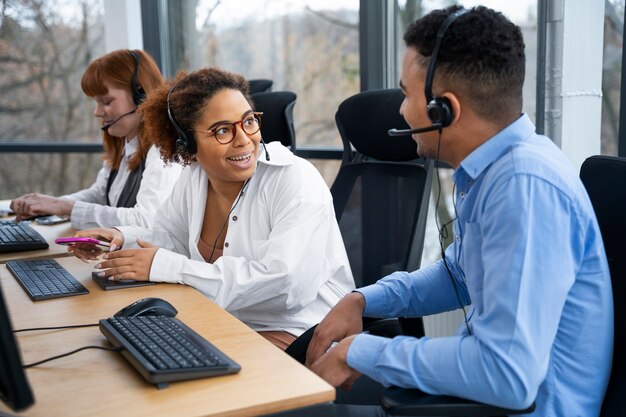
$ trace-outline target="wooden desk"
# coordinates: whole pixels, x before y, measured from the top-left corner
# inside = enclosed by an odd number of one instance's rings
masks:
[[[33,221],[29,225],[38,232],[50,244],[48,249],[30,251],[3,253],[0,254],[0,265],[8,260],[17,259],[28,259],[51,258],[63,257],[67,256],[67,247],[54,243],[55,239],[61,237],[69,237],[74,235],[75,231],[69,222],[53,225],[41,225],[37,224]],[[8,217],[1,220],[8,220],[13,219],[13,217]]]
[[[241,365],[242,369],[239,374],[173,383],[168,388],[159,390],[145,381],[118,352],[88,350],[29,369],[27,375],[35,397],[35,405],[17,415],[38,416],[203,416],[215,415],[250,416],[280,411],[334,400],[335,389],[191,287],[175,284],[160,284],[152,286],[109,291],[102,291],[89,277],[94,264],[86,264],[71,256],[57,260],[90,290],[90,294],[43,301],[32,302],[4,266],[0,265],[0,282],[10,313],[14,329],[33,327],[93,323],[110,316],[123,307],[138,299],[146,297],[159,297],[167,300],[179,310],[178,318],[204,337]],[[109,345],[97,327],[17,333],[23,362],[28,363],[90,345]],[[8,412],[6,406],[0,402],[0,411]]]

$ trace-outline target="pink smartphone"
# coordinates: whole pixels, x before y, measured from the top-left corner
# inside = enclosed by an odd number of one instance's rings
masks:
[[[91,244],[99,246],[108,247],[110,246],[110,242],[102,241],[96,239],[84,237],[69,237],[67,238],[59,238],[55,239],[55,243],[64,245],[87,244]]]

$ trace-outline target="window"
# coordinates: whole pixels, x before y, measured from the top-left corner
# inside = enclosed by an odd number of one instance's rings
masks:
[[[3,3],[0,29],[0,142],[89,142],[100,143],[99,125],[93,114],[93,101],[85,96],[80,87],[80,80],[87,63],[104,52],[103,0],[35,0],[28,2],[7,0]],[[29,191],[39,191],[58,195],[84,187],[92,182],[101,163],[100,155],[90,154],[46,154],[3,153],[0,157],[0,193],[5,199]]]
[[[294,0],[283,2],[270,1],[202,0],[191,10],[192,2],[169,2],[167,21],[173,70],[191,70],[207,66],[215,66],[244,75],[247,79],[269,79],[273,81],[272,91],[292,91],[297,94],[294,116],[297,150],[313,147],[342,148],[341,140],[335,125],[334,115],[340,102],[359,91],[359,0],[324,1]],[[314,161],[328,183],[332,181],[338,168],[337,161]]]

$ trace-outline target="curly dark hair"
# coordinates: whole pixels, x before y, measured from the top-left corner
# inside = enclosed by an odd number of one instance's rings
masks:
[[[436,63],[433,84],[433,94],[437,96],[447,90],[461,94],[470,102],[475,112],[487,120],[498,122],[514,120],[520,115],[522,107],[522,90],[525,73],[525,46],[520,28],[514,24],[499,12],[482,6],[478,6],[471,9],[452,23],[443,37]],[[447,17],[462,7],[452,6],[445,9],[435,10],[410,25],[405,33],[404,38],[407,47],[414,48],[423,58],[417,63],[427,69],[434,48],[436,35],[442,23]]]
[[[167,95],[173,87],[170,97],[170,111],[179,127],[185,132],[186,137],[192,140],[197,140],[193,127],[202,115],[208,101],[219,92],[225,89],[231,89],[240,91],[254,110],[253,102],[249,94],[249,83],[243,76],[214,67],[202,69],[188,73],[182,71],[176,74],[176,80],[169,80],[149,95],[147,99],[138,109],[143,114],[144,131],[159,149],[162,160],[168,163],[177,162],[183,165],[188,165],[195,160],[194,155],[184,152],[179,152],[176,148],[176,141],[179,135],[169,118],[167,108]]]

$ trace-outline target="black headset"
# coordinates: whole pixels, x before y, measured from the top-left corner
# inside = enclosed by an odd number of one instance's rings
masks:
[[[138,54],[134,50],[129,50],[130,55],[132,56],[135,61],[135,65],[131,81],[131,91],[134,103],[138,106],[140,104],[145,100],[146,94],[142,87],[138,83],[138,75],[140,63],[140,59]]]
[[[437,58],[438,54],[440,50],[443,38],[450,25],[457,19],[469,10],[462,8],[447,17],[441,25],[437,33],[434,48],[430,59],[425,82],[425,95],[427,103],[427,115],[433,124],[439,124],[441,128],[448,127],[452,122],[454,117],[450,101],[444,97],[434,97],[432,91],[432,87]]]
[[[168,117],[170,121],[179,135],[176,141],[176,150],[180,153],[188,154],[193,155],[196,153],[197,149],[195,138],[193,135],[189,136],[184,131],[179,125],[176,120],[171,110],[170,102],[170,98],[171,94],[174,89],[178,84],[174,84],[169,91],[167,97],[167,111]]]

